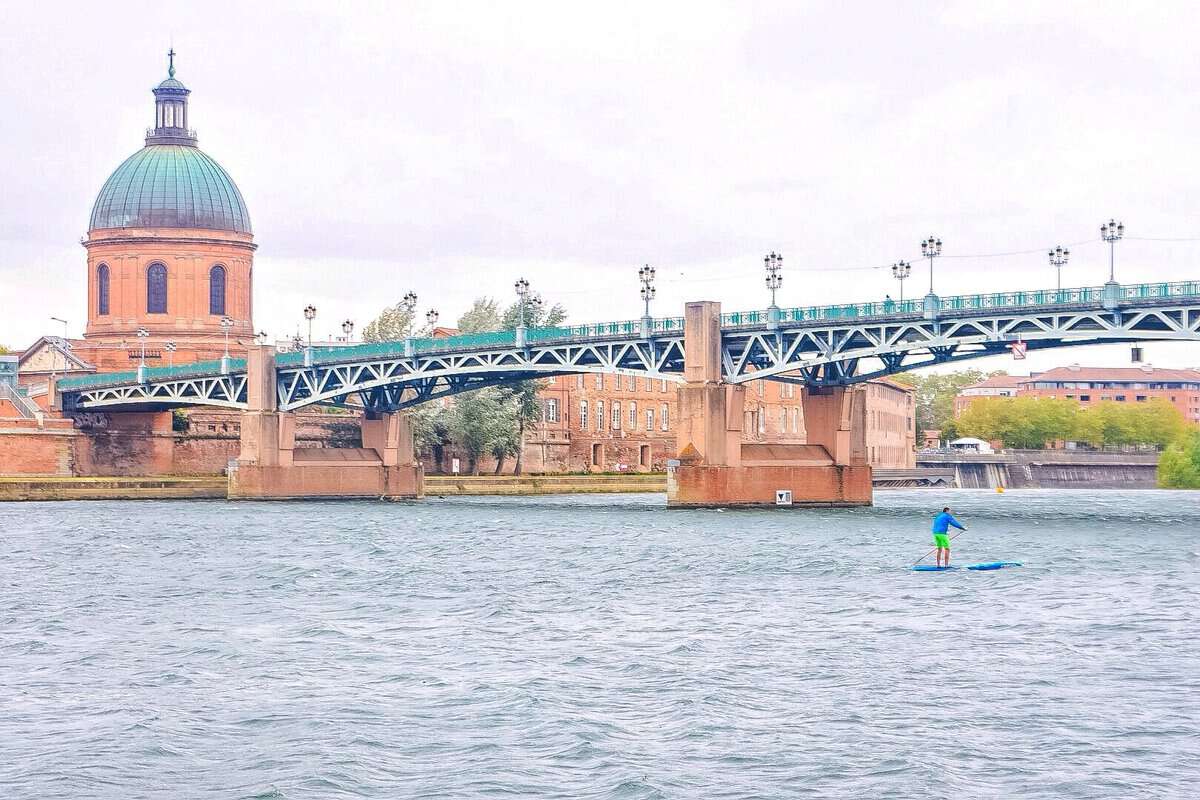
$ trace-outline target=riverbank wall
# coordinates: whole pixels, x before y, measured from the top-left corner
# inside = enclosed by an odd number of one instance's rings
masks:
[[[1158,453],[1113,453],[1082,451],[1018,451],[990,454],[949,454],[941,453],[917,454],[917,469],[954,470],[954,487],[977,489],[1001,488],[1096,489],[1153,489],[1157,487]]]

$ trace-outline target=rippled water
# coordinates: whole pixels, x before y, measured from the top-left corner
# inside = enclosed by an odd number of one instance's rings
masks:
[[[1111,798],[1195,796],[1200,767],[1199,493],[939,492],[879,492],[875,509],[792,512],[665,511],[660,495],[431,500],[422,504],[174,502],[19,504],[0,505],[0,798],[377,798],[518,797],[603,798],[946,797]],[[929,548],[928,518],[947,499],[970,530],[954,544],[956,561],[1012,559],[1028,566],[996,572],[913,573],[907,566]]]

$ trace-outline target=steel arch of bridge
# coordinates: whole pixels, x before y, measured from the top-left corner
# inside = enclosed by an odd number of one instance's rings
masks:
[[[735,384],[764,378],[812,385],[846,385],[920,367],[1005,353],[1012,342],[1025,341],[1031,350],[1144,340],[1200,341],[1200,300],[1166,306],[1125,307],[1115,310],[1083,306],[1050,310],[1009,309],[984,315],[972,311],[928,320],[918,315],[835,325],[748,330],[740,336],[723,330],[722,356],[724,380]],[[860,369],[863,361],[877,360],[879,368],[869,370]]]
[[[1200,341],[1200,296],[1129,301],[1112,310],[1097,302],[1042,308],[1007,308],[944,312],[935,320],[915,313],[884,315],[858,320],[784,321],[774,328],[764,323],[723,325],[721,355],[724,379],[732,384],[765,379],[809,385],[847,385],[914,368],[1005,353],[1011,342],[1024,341],[1030,350],[1143,340]],[[683,336],[680,332],[643,338],[635,331],[626,336],[609,336],[592,341],[550,342],[521,347],[510,344],[459,348],[451,351],[402,355],[363,355],[356,358],[349,348],[329,363],[277,366],[277,407],[286,411],[314,404],[342,404],[355,395],[372,410],[393,411],[467,391],[532,378],[582,373],[628,374],[681,383],[684,364]],[[63,390],[67,410],[195,405],[246,408],[246,377],[243,370],[225,374],[213,374]]]

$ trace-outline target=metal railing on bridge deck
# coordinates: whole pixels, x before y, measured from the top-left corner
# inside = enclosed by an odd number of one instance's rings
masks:
[[[1103,287],[1083,287],[1079,288],[974,294],[940,298],[940,311],[957,311],[1100,303],[1103,298]],[[781,322],[857,320],[907,314],[921,314],[924,308],[924,298],[901,301],[886,300],[877,302],[780,309]],[[1200,281],[1149,283],[1121,286],[1121,298],[1128,301],[1162,299],[1200,296]],[[730,327],[762,325],[768,321],[768,312],[764,310],[722,314],[722,325]]]
[[[1103,286],[1068,289],[974,294],[940,298],[940,309],[946,312],[1099,303],[1103,297]],[[923,299],[818,306],[781,309],[781,323],[856,320],[923,313]],[[642,320],[626,320],[571,326],[559,326],[527,329],[526,340],[530,345],[642,335]],[[424,337],[411,339],[411,353],[422,355],[485,347],[515,347],[515,330],[504,330],[438,338]],[[409,349],[406,339],[335,347],[316,347],[312,349],[312,363],[317,365],[353,361],[374,357],[387,358],[404,356]],[[1200,281],[1136,284],[1121,287],[1122,299],[1129,301],[1164,299],[1176,297],[1200,297]],[[221,373],[221,360],[212,360],[172,367],[147,367],[143,373],[150,382],[181,378],[219,377]],[[58,383],[59,390],[82,390],[133,383],[138,379],[136,370],[61,379]],[[767,324],[767,310],[723,313],[722,326],[732,328]],[[685,324],[682,317],[654,318],[652,334],[681,333]],[[301,366],[305,363],[305,352],[301,350],[277,355],[276,365],[287,368]],[[232,373],[245,370],[245,359],[229,359]]]

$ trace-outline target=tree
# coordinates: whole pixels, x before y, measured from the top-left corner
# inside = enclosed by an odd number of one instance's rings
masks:
[[[461,333],[473,333],[497,331],[502,329],[502,320],[497,301],[488,297],[481,297],[474,300],[471,308],[458,318],[457,327]]]
[[[567,315],[565,309],[559,304],[548,306],[526,302],[525,307],[525,316],[526,326],[531,328],[542,327],[552,327],[560,325],[565,321]],[[518,327],[518,321],[520,314],[520,302],[515,302],[504,311],[501,320],[501,330],[512,330]]]
[[[5,355],[11,353],[10,349],[6,346],[0,343],[0,355]]]
[[[410,336],[423,337],[432,334],[432,325],[427,324],[415,329],[416,315],[401,302],[393,306],[387,307],[373,320],[364,327],[362,332],[363,340],[367,342],[395,341],[402,340]]]
[[[1192,431],[1181,436],[1163,452],[1158,465],[1157,477],[1159,486],[1163,488],[1180,489],[1200,489],[1200,432]]]
[[[940,430],[947,434],[958,427],[957,433],[962,431],[960,427],[954,425],[954,399],[963,388],[991,376],[1007,374],[1001,370],[986,374],[975,368],[951,373],[918,375],[913,373],[901,373],[891,376],[895,381],[915,388],[916,420],[917,430]]]
[[[447,419],[447,428],[451,439],[468,459],[468,473],[478,475],[478,459],[485,453],[495,453],[499,442],[509,436],[516,427],[508,404],[503,402],[495,388],[484,388],[457,396]]]
[[[1084,441],[1094,446],[1153,445],[1164,446],[1177,440],[1188,427],[1182,415],[1169,401],[1161,400],[1132,404],[1104,402],[1084,408],[1070,400],[1029,397],[982,397],[971,403],[956,422],[961,433],[987,440],[1000,440],[1008,447],[1038,449],[1058,440]]]

